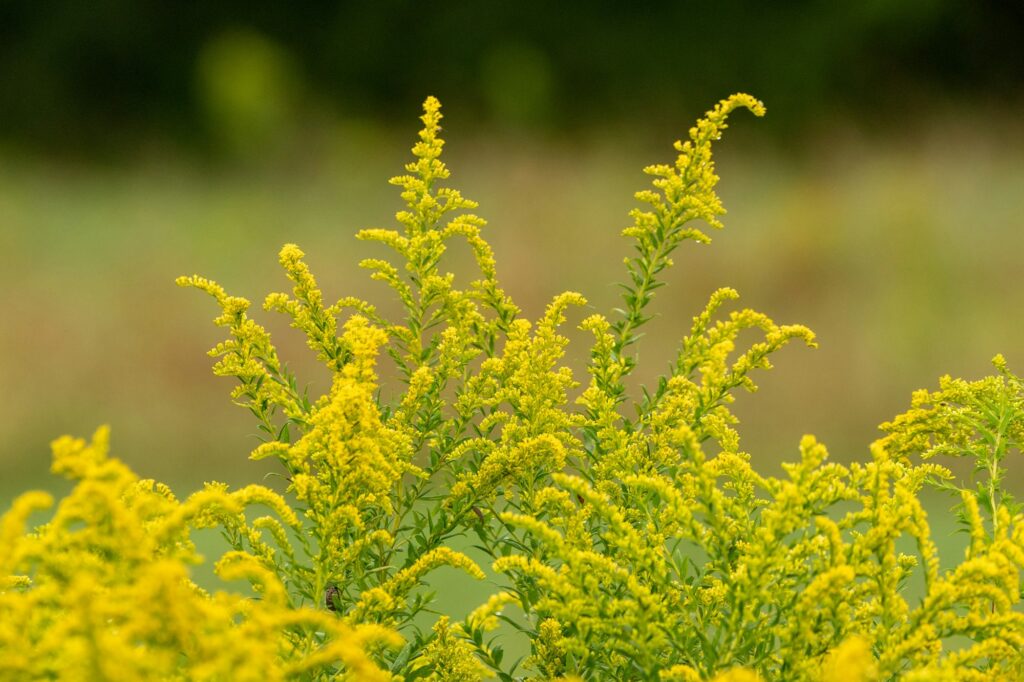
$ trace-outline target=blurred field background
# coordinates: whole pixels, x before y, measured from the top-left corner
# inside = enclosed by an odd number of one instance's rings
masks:
[[[359,227],[390,226],[401,201],[386,179],[401,171],[418,128],[419,104],[428,93],[442,98],[452,184],[480,203],[506,288],[532,318],[560,290],[580,290],[603,313],[616,306],[632,192],[645,186],[642,166],[674,158],[670,145],[717,99],[744,89],[765,100],[770,114],[762,121],[740,112],[717,149],[727,223],[710,247],[683,246],[653,307],[658,315],[641,345],[641,379],[653,381],[713,289],[737,287],[742,302],[782,321],[806,323],[820,335],[820,349],[788,348],[760,381],[762,390],[738,402],[745,448],[768,473],[794,454],[801,433],[815,433],[841,462],[864,457],[880,423],[907,407],[912,389],[934,386],[941,373],[980,377],[997,351],[1024,373],[1024,289],[1020,282],[1024,235],[1024,12],[1017,3],[916,0],[900,3],[648,3],[643,10],[619,3],[448,4],[428,9],[412,3],[228,3],[149,5],[119,1],[34,3],[14,0],[0,6],[0,509],[28,486],[62,490],[48,474],[48,441],[64,432],[86,436],[100,423],[112,424],[114,451],[143,476],[169,481],[183,495],[207,480],[249,483],[269,470],[247,461],[256,425],[226,397],[232,385],[211,375],[205,351],[221,338],[212,301],[172,284],[178,274],[203,273],[259,306],[266,293],[288,288],[275,257],[283,242],[300,244],[329,298],[359,294],[386,308],[395,304],[355,263],[382,253],[352,236]],[[303,340],[281,320],[258,312],[295,370],[318,392],[327,386]],[[451,269],[467,274],[467,254],[455,249]],[[568,360],[579,368],[588,348],[577,343]]]

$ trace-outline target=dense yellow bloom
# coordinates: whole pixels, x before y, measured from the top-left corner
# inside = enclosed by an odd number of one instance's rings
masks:
[[[412,669],[418,676],[425,674],[422,679],[432,682],[477,682],[487,677],[489,671],[476,656],[474,647],[462,637],[450,626],[448,617],[442,616],[434,626],[434,636],[424,649],[423,653],[413,664]]]
[[[336,506],[351,505],[357,508],[378,507],[391,511],[391,492],[402,474],[410,470],[410,446],[404,434],[388,428],[383,424],[373,393],[375,387],[372,367],[377,348],[386,341],[386,336],[358,315],[347,322],[344,342],[351,350],[354,359],[337,373],[329,395],[318,403],[309,419],[309,431],[292,446],[285,456],[303,474],[314,470],[322,485],[317,491],[330,491],[330,507],[310,490],[299,492],[300,499],[310,503],[317,511],[326,514]]]
[[[102,427],[90,442],[66,437],[54,442],[53,470],[78,482],[70,494],[59,503],[50,522],[26,534],[27,515],[51,504],[48,495],[26,492],[0,520],[0,574],[14,578],[0,585],[0,678],[7,680],[61,679],[66,680],[277,680],[294,679],[301,672],[346,671],[361,680],[387,679],[366,655],[365,647],[394,641],[393,633],[346,626],[315,611],[291,608],[283,584],[250,554],[230,553],[217,563],[217,573],[225,580],[249,579],[261,597],[258,601],[226,590],[210,596],[191,583],[188,566],[201,560],[191,543],[187,521],[212,508],[215,514],[238,513],[249,503],[267,504],[288,516],[292,512],[275,494],[252,486],[232,495],[214,487],[180,504],[166,487],[137,479],[120,461],[108,457],[109,432]],[[316,630],[325,634],[325,644],[308,650],[303,644],[303,632]]]
[[[1024,518],[1003,483],[1024,442],[1024,383],[997,357],[996,376],[972,382],[943,377],[936,392],[915,392],[910,410],[886,424],[867,461],[840,466],[814,437],[806,435],[779,477],[761,474],[742,447],[732,404],[737,391],[755,391],[754,375],[790,340],[816,345],[814,333],[749,309],[727,310],[739,294],[718,288],[688,326],[667,374],[637,395],[632,388],[639,339],[675,248],[722,226],[712,147],[737,107],[764,114],[760,101],[736,94],[711,109],[675,147],[675,162],[646,167],[653,184],[635,196],[644,206],[632,212],[621,307],[610,314],[590,313],[578,325],[592,338],[584,390],[569,364],[564,324],[587,300],[573,291],[556,296],[538,320],[527,320],[499,285],[496,262],[474,203],[446,184],[439,102],[429,97],[407,173],[391,179],[404,203],[395,228],[375,227],[358,233],[388,253],[359,263],[397,299],[403,311],[393,320],[359,297],[325,298],[299,246],[285,244],[278,257],[292,291],[267,295],[263,309],[285,314],[330,373],[331,387],[319,398],[308,396],[278,354],[265,328],[249,317],[250,303],[201,276],[182,277],[178,283],[210,294],[229,337],[213,349],[215,374],[237,380],[231,397],[256,417],[263,439],[250,458],[275,458],[283,468],[281,490],[211,483],[180,502],[165,485],[140,479],[108,453],[108,433],[101,428],[90,443],[66,437],[54,442],[53,470],[78,482],[45,525],[33,526],[32,515],[52,505],[49,495],[27,492],[0,519],[0,679],[476,680],[674,680],[684,682],[853,682],[1024,679],[1024,611],[1021,606]],[[452,567],[466,580],[484,580],[483,556],[495,572],[495,593],[459,623],[434,611],[430,582],[437,568]],[[920,492],[928,484],[953,493],[969,544],[960,563],[941,563]],[[190,581],[189,566],[199,561],[190,534],[196,528],[219,528],[231,549],[215,565],[221,579],[247,581],[256,598],[223,591],[208,595]],[[452,238],[469,244],[479,272],[467,283],[444,268]],[[972,482],[961,483],[934,458],[969,457],[975,464]],[[381,387],[376,367],[391,362],[401,387]],[[510,662],[503,647],[512,631],[529,653]]]
[[[821,682],[874,682],[877,678],[877,667],[869,643],[864,637],[855,635],[848,638],[827,656],[823,665]]]

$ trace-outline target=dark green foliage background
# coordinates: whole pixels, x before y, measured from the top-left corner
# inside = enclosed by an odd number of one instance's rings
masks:
[[[1024,8],[1015,1],[907,0],[903,2],[830,2],[826,0],[693,2],[442,2],[425,5],[407,0],[372,2],[172,2],[8,0],[0,5],[0,138],[50,147],[102,147],[113,138],[127,145],[143,133],[200,143],[207,134],[195,70],[204,50],[226,32],[255,31],[281,50],[304,93],[304,105],[383,120],[404,120],[429,91],[442,99],[449,113],[466,120],[511,122],[532,127],[564,129],[619,120],[688,121],[694,109],[734,91],[752,91],[772,105],[771,127],[790,134],[823,117],[849,112],[876,120],[905,120],[909,108],[936,99],[973,97],[1005,103],[1019,97],[1024,80],[1020,66]]]

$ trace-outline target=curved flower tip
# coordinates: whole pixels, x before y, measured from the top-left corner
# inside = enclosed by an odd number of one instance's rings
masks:
[[[746,93],[735,93],[720,102],[719,106],[727,112],[742,106],[748,109],[756,116],[761,117],[765,115],[766,109],[762,101]]]

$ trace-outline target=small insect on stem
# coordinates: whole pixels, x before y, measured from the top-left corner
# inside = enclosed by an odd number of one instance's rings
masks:
[[[333,612],[337,612],[339,610],[336,598],[340,596],[340,591],[336,585],[330,585],[325,592],[325,605],[327,609]]]
[[[472,506],[472,512],[476,515],[480,522],[483,522],[485,519],[483,512],[476,506]]]

